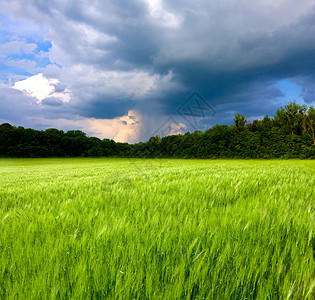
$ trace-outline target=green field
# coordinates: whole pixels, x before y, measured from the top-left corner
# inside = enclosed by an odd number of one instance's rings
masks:
[[[0,299],[237,299],[315,299],[315,161],[257,160],[143,160],[113,159],[0,159]]]

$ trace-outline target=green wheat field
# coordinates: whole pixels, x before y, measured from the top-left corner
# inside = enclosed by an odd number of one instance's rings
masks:
[[[90,159],[79,158],[75,159],[0,159],[0,299],[315,299],[315,161],[283,160],[192,160]]]

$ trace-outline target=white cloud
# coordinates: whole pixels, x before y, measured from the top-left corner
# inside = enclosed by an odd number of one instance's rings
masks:
[[[63,92],[55,92],[55,86],[60,82],[56,79],[48,79],[41,73],[30,77],[24,80],[16,82],[12,88],[25,92],[28,96],[35,97],[39,102],[46,98],[51,97],[59,98],[65,102],[70,102],[70,91],[66,90]]]
[[[162,0],[145,0],[148,6],[150,14],[153,19],[159,23],[159,25],[167,27],[176,29],[180,27],[181,23],[181,19],[179,17],[174,14],[167,11],[163,6]]]
[[[34,43],[27,43],[23,41],[12,41],[5,43],[0,46],[0,53],[15,54],[24,54],[22,53],[28,54],[33,52],[37,47],[38,46]]]
[[[34,60],[26,59],[18,59],[6,58],[3,62],[6,66],[13,67],[24,70],[30,73],[34,73],[38,72],[41,68],[39,68],[36,66],[36,62]]]

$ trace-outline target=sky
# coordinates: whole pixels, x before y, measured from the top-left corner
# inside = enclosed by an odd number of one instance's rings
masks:
[[[205,130],[217,124],[231,124],[235,111],[245,115],[249,121],[262,118],[266,115],[273,116],[278,108],[292,101],[310,106],[315,104],[315,0],[201,0],[197,1],[177,0],[168,1],[158,0],[49,0],[0,0],[0,124],[7,122],[13,125],[37,129],[57,128],[63,130],[82,130],[90,136],[113,139],[118,142],[133,143],[146,140],[154,135],[182,134],[188,131]]]

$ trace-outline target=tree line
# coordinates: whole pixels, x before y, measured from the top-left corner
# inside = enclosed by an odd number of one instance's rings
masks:
[[[118,143],[112,140],[86,136],[84,132],[77,130],[70,130],[66,132],[56,129],[48,129],[42,131],[13,126],[7,123],[0,125],[0,157],[76,157],[80,156],[87,157],[123,157],[146,158],[303,158],[315,158],[315,108],[293,103],[289,104],[277,110],[276,115],[272,118],[266,116],[261,120],[256,120],[248,123],[245,116],[238,113],[234,115],[233,125],[216,125],[205,131],[188,132],[183,135],[172,135],[163,137],[153,136],[148,141],[134,144]]]

